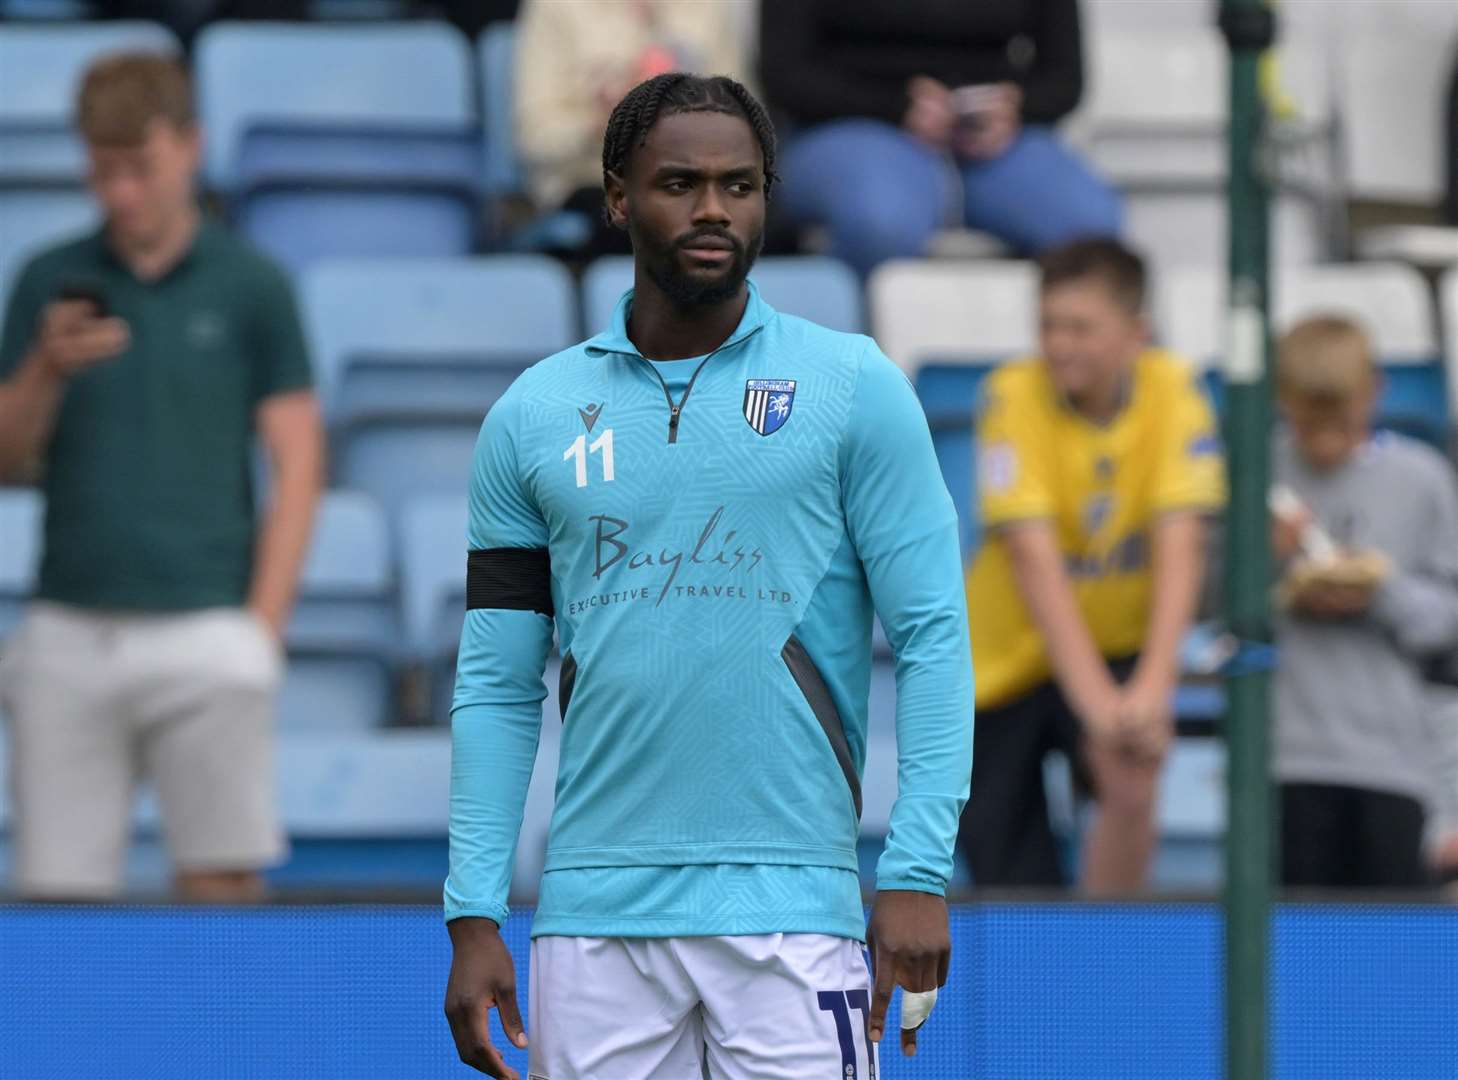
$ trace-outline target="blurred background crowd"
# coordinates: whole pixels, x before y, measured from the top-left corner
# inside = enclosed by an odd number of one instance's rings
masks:
[[[1074,726],[1091,723],[1104,682],[1139,676],[1118,662],[1151,650],[1150,589],[1080,592],[1084,637],[1115,671],[1080,681],[1058,656],[1008,528],[1023,512],[1006,467],[1033,414],[1004,415],[1021,391],[997,365],[1066,349],[1048,301],[1071,286],[1099,285],[1074,353],[1110,355],[1115,386],[1141,364],[1178,362],[1199,397],[1166,399],[1186,419],[1135,531],[1149,539],[1172,509],[1216,515],[1184,561],[1084,568],[1072,555],[1100,535],[1109,506],[1098,490],[1043,491],[1074,580],[1183,569],[1168,683],[1149,683],[1174,725],[1143,781],[1089,770],[1055,724],[1019,752],[1020,786],[981,811],[1008,846],[1047,855],[1032,871],[966,841],[958,883],[1203,890],[1217,885],[1224,814],[1218,591],[1222,482],[1189,478],[1219,459],[1226,235],[1227,49],[1205,0],[904,0],[461,0],[0,0],[0,483],[0,693],[10,800],[0,815],[0,885],[27,894],[109,895],[124,887],[227,898],[259,896],[265,887],[435,889],[444,873],[449,700],[465,590],[462,555],[469,462],[481,416],[523,367],[601,329],[633,274],[625,235],[603,223],[601,141],[609,111],[640,80],[672,69],[733,74],[765,99],[782,146],[766,253],[752,276],[772,305],[840,330],[871,333],[918,390],[963,527],[976,635],[979,573],[1012,583],[1052,663],[979,695],[979,711],[1007,715],[1041,679],[1061,689]],[[1279,45],[1264,61],[1274,320],[1281,339],[1273,530],[1282,578],[1276,727],[1289,885],[1434,886],[1458,852],[1458,529],[1450,457],[1458,381],[1458,7],[1441,0],[1284,0]],[[1043,442],[1067,454],[1045,468],[1117,489],[1148,448],[1089,449],[1155,400],[1141,391]],[[893,658],[877,638],[862,863],[873,867],[895,793]],[[518,896],[528,901],[540,870],[555,767],[555,674],[518,860]],[[1130,839],[1103,878],[1079,853],[1099,821]],[[979,645],[979,674],[996,671],[1005,622]],[[1114,630],[1098,623],[1104,604],[1126,605]]]

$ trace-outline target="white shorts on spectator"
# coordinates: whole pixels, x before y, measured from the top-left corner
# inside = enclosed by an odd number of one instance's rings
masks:
[[[156,784],[169,854],[181,871],[248,871],[277,862],[287,850],[276,809],[274,767],[274,704],[284,665],[280,649],[259,619],[241,608],[216,608],[173,614],[128,614],[36,602],[0,659],[0,695],[11,717],[10,788],[15,846],[11,887],[23,896],[106,897],[120,890],[136,786],[144,777]]]
[[[818,934],[767,934],[717,937],[643,938],[539,937],[532,944],[528,1030],[531,1080],[621,1080],[630,1076],[668,1080],[803,1080],[809,1076],[866,1080],[875,1075],[875,1050],[868,1040],[871,980],[862,942]]]

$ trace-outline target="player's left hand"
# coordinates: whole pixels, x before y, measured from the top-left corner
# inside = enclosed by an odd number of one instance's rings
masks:
[[[1119,715],[1120,747],[1128,754],[1147,763],[1156,764],[1164,759],[1174,735],[1172,698],[1174,689],[1171,680],[1154,676],[1146,672],[1136,672],[1135,676],[1122,688]]]
[[[871,1041],[879,1043],[884,1031],[886,1015],[894,988],[899,985],[904,991],[921,992],[932,991],[946,983],[950,963],[951,945],[947,905],[943,897],[909,890],[888,890],[877,894],[867,934],[867,943],[871,958],[874,987],[869,1027]],[[902,1053],[908,1056],[915,1055],[919,1026],[901,1030]]]

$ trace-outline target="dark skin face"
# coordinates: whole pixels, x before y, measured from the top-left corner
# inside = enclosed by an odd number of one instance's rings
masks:
[[[762,245],[766,208],[763,150],[748,122],[739,116],[713,112],[687,112],[660,116],[642,145],[632,148],[624,176],[609,175],[605,195],[612,224],[629,231],[635,254],[635,295],[628,335],[646,358],[664,360],[700,356],[719,346],[736,328],[748,299],[744,281]]]

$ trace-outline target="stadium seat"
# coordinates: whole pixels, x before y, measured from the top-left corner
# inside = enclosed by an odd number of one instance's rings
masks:
[[[783,256],[758,259],[750,275],[766,301],[781,312],[805,318],[834,330],[850,333],[865,333],[865,325],[859,281],[851,269],[839,260],[824,256]],[[607,329],[619,298],[633,283],[632,258],[624,256],[599,258],[586,271],[582,284],[584,323],[587,333],[594,334]]]
[[[1125,199],[1125,237],[1158,267],[1223,263],[1226,244],[1225,179],[1227,171],[1228,49],[1212,22],[1196,27],[1106,30],[1091,36],[1090,98],[1074,126],[1097,170],[1120,187]],[[1283,158],[1282,187],[1276,198],[1274,257],[1281,262],[1310,262],[1329,251],[1336,194],[1331,184],[1332,138],[1331,93],[1321,58],[1312,50],[1286,45],[1277,59],[1285,107],[1279,129],[1284,139],[1299,141],[1302,153]],[[1297,169],[1318,159],[1321,165]]]
[[[431,717],[439,723],[448,722],[455,663],[465,608],[465,562],[468,503],[464,490],[459,494],[423,495],[405,504],[399,524],[401,563],[402,604],[406,646],[413,661],[421,665],[428,677]]]
[[[1344,314],[1355,318],[1367,329],[1384,372],[1384,385],[1377,423],[1444,447],[1452,421],[1449,400],[1450,387],[1441,364],[1429,291],[1420,273],[1410,267],[1394,263],[1358,263],[1304,267],[1285,267],[1277,273],[1273,286],[1272,322],[1277,334],[1305,316],[1322,313]],[[1172,272],[1157,290],[1158,319],[1169,345],[1200,363],[1209,365],[1218,385],[1218,360],[1224,349],[1225,277],[1216,270],[1189,267]]]
[[[389,530],[381,508],[369,497],[356,491],[328,491],[319,505],[311,546],[301,578],[298,600],[285,637],[290,661],[280,700],[280,722],[285,729],[320,731],[375,729],[388,723],[393,699],[393,673],[399,650],[394,567]]]
[[[0,190],[0,297],[8,297],[13,280],[31,257],[47,247],[73,239],[99,225],[99,212],[89,194],[80,190]],[[0,320],[3,320],[3,307],[0,307]]]
[[[319,264],[304,275],[302,297],[335,446],[335,470],[339,483],[375,494],[394,517],[408,496],[428,491],[465,492],[476,434],[488,408],[526,366],[571,344],[577,334],[572,280],[560,264],[543,256],[517,255],[466,259],[339,260]]]
[[[964,552],[976,547],[973,410],[981,380],[993,365],[1029,351],[1035,341],[1037,317],[1037,279],[1031,263],[1008,261],[969,262],[896,260],[879,266],[870,276],[868,291],[874,334],[884,350],[909,375],[927,414],[944,477],[959,512]]]
[[[72,128],[74,103],[84,71],[98,57],[113,52],[136,49],[174,53],[180,51],[178,41],[165,27],[140,20],[94,23],[0,24],[0,180],[7,184],[81,184],[86,170],[84,151]]]
[[[324,255],[464,255],[474,246],[482,164],[472,93],[469,48],[459,33],[445,24],[415,22],[379,25],[214,24],[201,34],[195,51],[200,113],[209,137],[205,173],[210,184],[230,197],[243,232],[295,270]]]
[[[1449,399],[1450,416],[1458,418],[1458,261],[1439,280],[1438,293],[1440,314],[1439,321],[1444,330],[1443,352]]]
[[[43,499],[39,493],[31,489],[0,488],[0,644],[18,623],[25,604],[33,590],[40,550],[43,513]]]
[[[1430,32],[1426,27],[1400,25],[1386,18],[1378,33],[1375,27],[1352,27],[1342,37],[1341,62],[1337,66],[1343,125],[1343,167],[1350,194],[1355,198],[1425,205],[1440,201],[1443,191],[1443,110],[1453,59],[1451,32]]]

